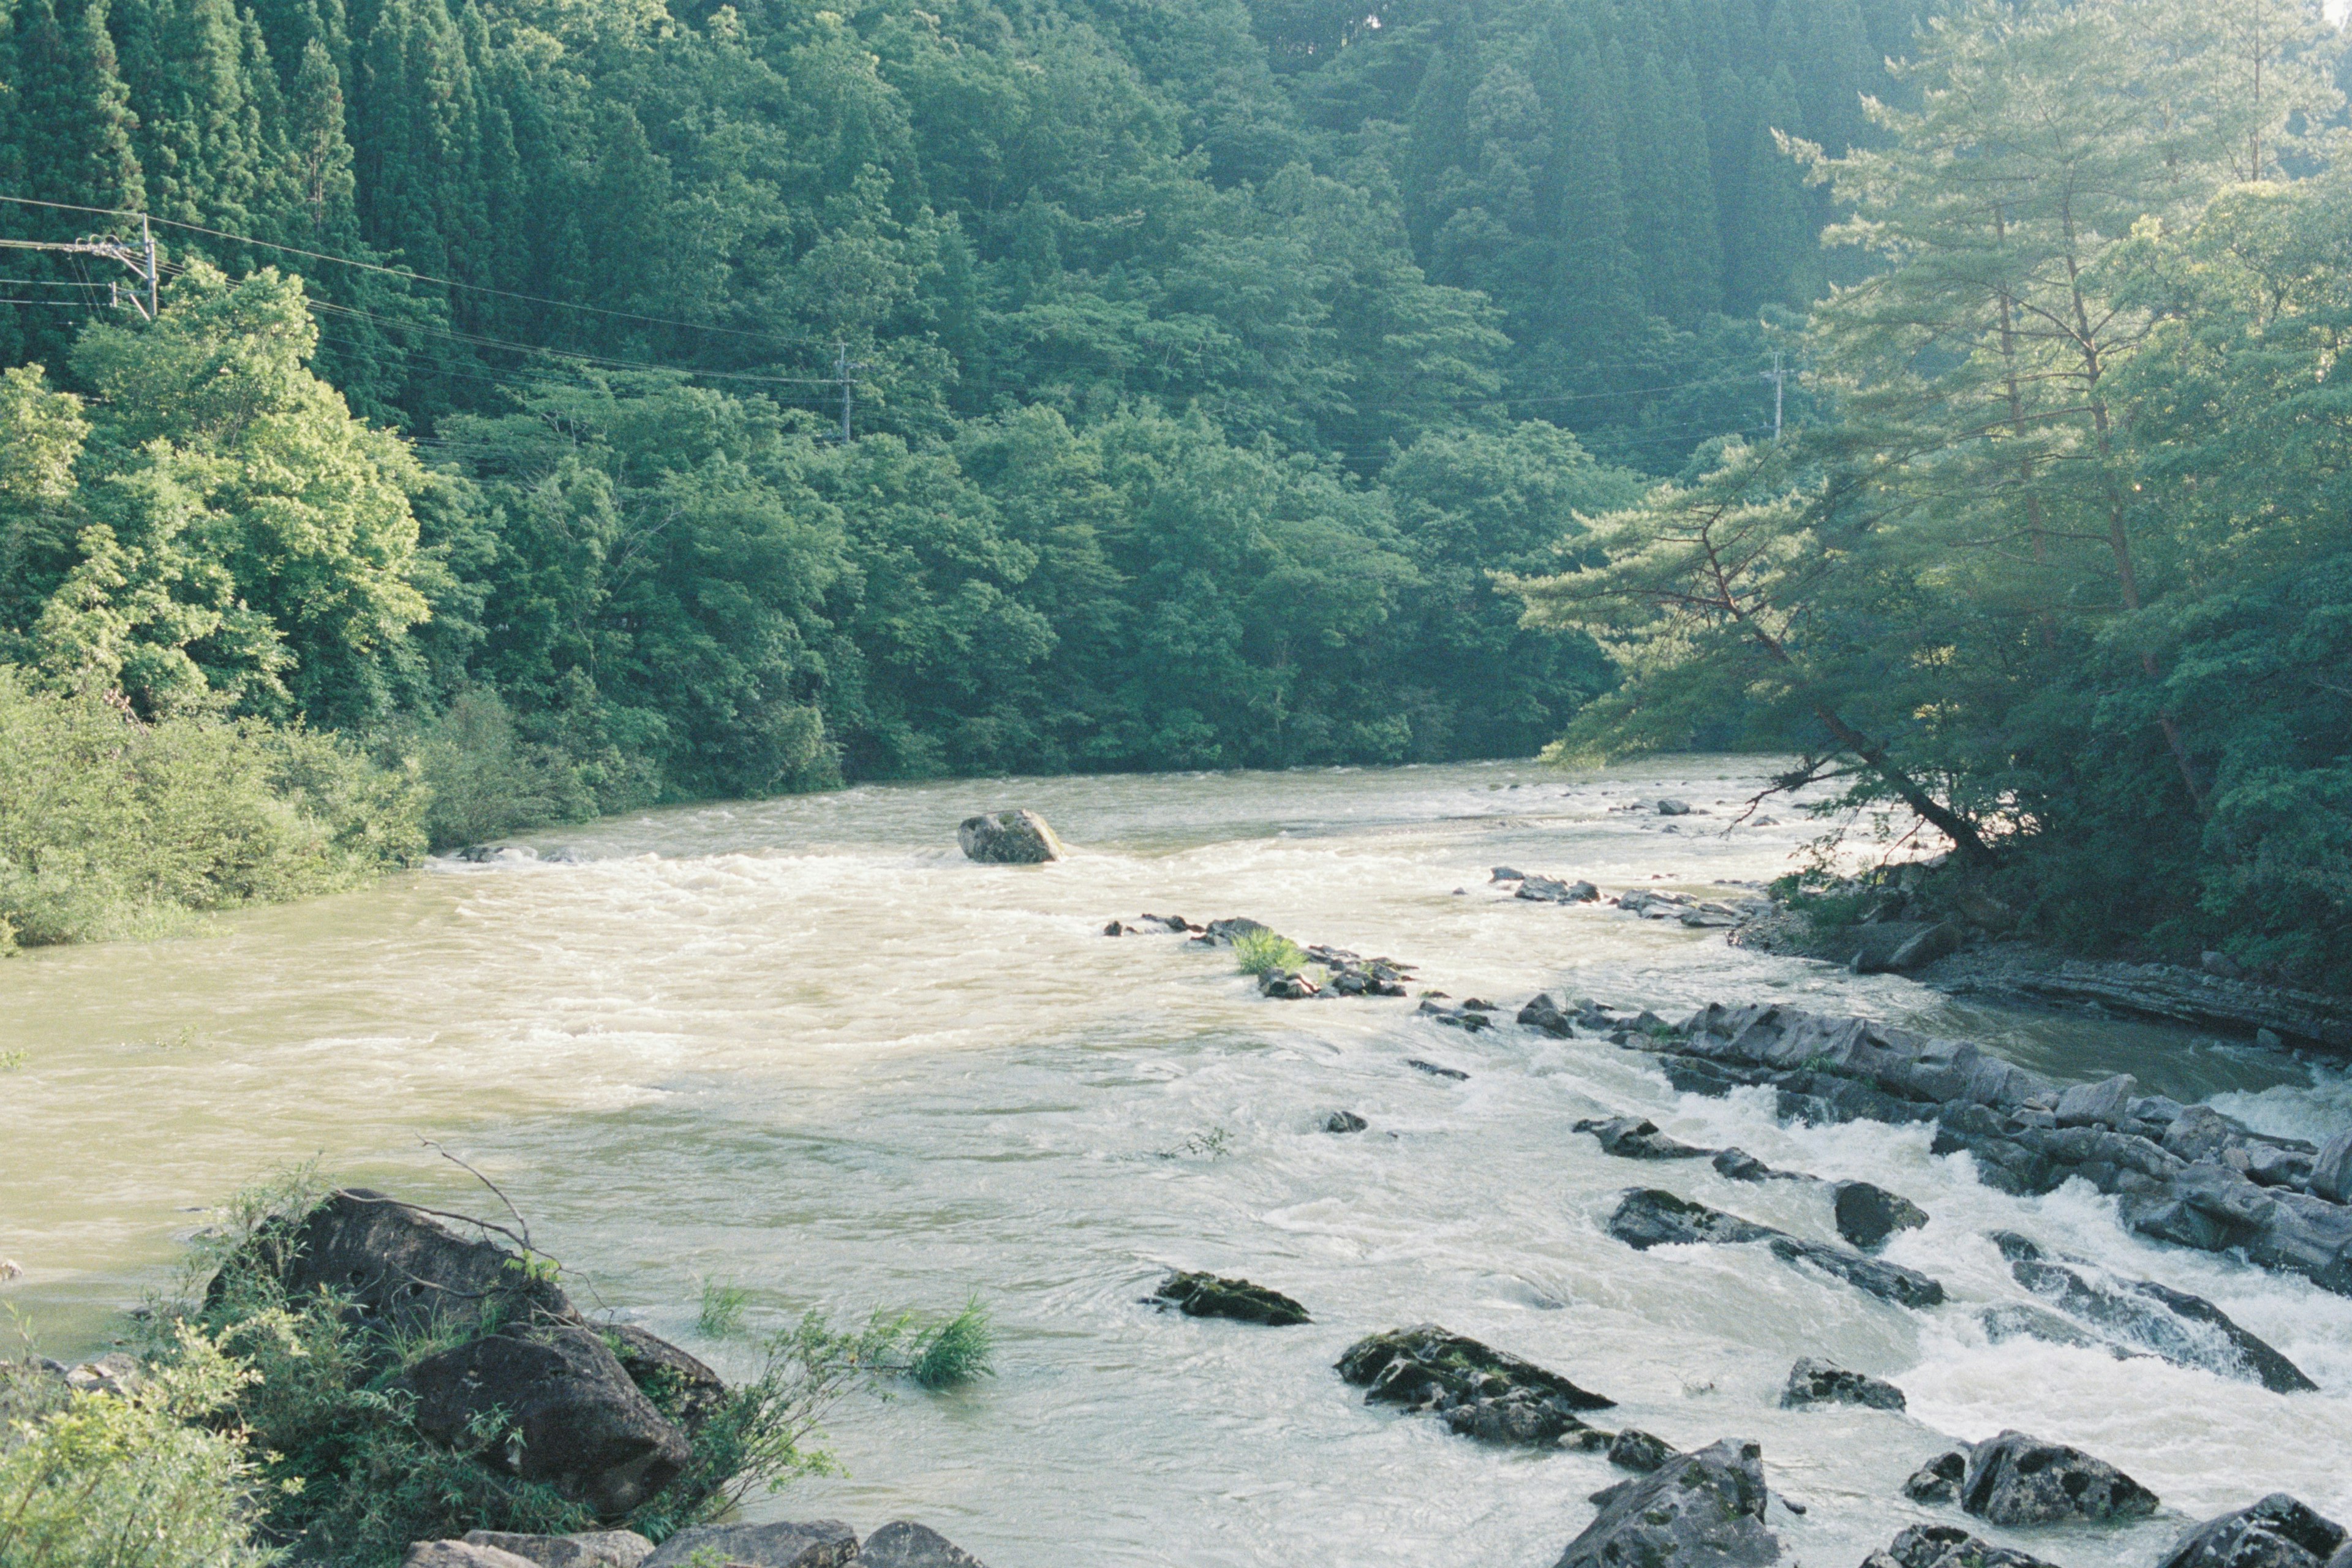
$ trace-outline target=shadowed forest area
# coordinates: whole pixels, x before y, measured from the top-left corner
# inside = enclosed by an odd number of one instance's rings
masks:
[[[2306,984],[2352,972],[2352,571],[2337,345],[2347,309],[2335,27],[2291,0],[2106,0],[2064,7],[1842,0],[1419,0],[1397,8],[1202,0],[866,7],[345,0],[5,0],[0,17],[0,238],[47,247],[153,225],[159,313],[117,258],[17,246],[0,300],[0,721],[14,739],[0,812],[0,913],[27,942],[128,931],[152,917],[345,882],[421,850],[652,803],[952,773],[1265,767],[1696,747],[1772,748],[1933,824],[2035,930],[2102,949],[2229,952]]]

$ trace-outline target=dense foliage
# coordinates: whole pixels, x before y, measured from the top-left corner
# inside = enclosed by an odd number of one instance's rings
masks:
[[[1906,804],[1950,838],[1960,867],[2042,931],[2075,942],[2190,958],[2215,945],[2268,972],[2331,986],[2352,975],[2352,454],[2343,337],[2352,320],[2352,202],[2336,166],[2336,31],[2287,0],[2082,0],[2014,9],[1984,2],[1935,26],[1918,48],[1919,109],[1878,110],[1887,143],[1812,163],[1853,216],[1842,235],[1873,251],[1878,269],[1813,311],[1807,346],[1828,417],[1780,447],[1727,445],[1714,466],[1599,522],[1592,567],[1527,585],[1538,616],[1609,637],[1633,679],[1580,716],[1570,744],[1678,743],[1726,713],[1853,781],[1852,801]]]
[[[107,302],[113,261],[18,249],[0,309],[0,359],[14,359],[0,457],[0,655],[68,689],[119,692],[145,718],[193,705],[350,731],[432,783],[437,843],[661,798],[811,787],[845,776],[1371,762],[1529,752],[1613,677],[1591,642],[1529,634],[1488,574],[1547,569],[1577,517],[1632,500],[1630,465],[1672,466],[1702,436],[1769,419],[1761,310],[1801,307],[1825,276],[1813,238],[1829,205],[1774,145],[1776,131],[1848,146],[1914,19],[1908,0],[1518,0],[1370,13],[1233,3],[801,6],[373,0],[4,0],[0,19],[0,235],[50,242],[155,217],[167,274],[156,322]]]

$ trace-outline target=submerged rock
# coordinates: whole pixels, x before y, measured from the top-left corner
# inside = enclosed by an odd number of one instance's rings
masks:
[[[2322,1568],[2347,1544],[2347,1531],[2286,1493],[2273,1493],[2242,1510],[2206,1521],[2189,1531],[2160,1562],[2158,1568]]]
[[[1565,1550],[1554,1568],[1759,1568],[1778,1559],[1780,1542],[1763,1522],[1768,1498],[1758,1443],[1726,1438],[1696,1452],[1675,1455],[1653,1474],[1614,1489],[1598,1516]]]
[[[1532,875],[1523,878],[1515,896],[1519,899],[1533,901],[1547,901],[1563,904],[1594,902],[1600,899],[1599,889],[1591,882],[1580,879],[1572,881]]]
[[[1343,1134],[1367,1130],[1368,1122],[1360,1115],[1342,1110],[1335,1110],[1329,1113],[1323,1124],[1323,1129],[1326,1132]]]
[[[1800,1237],[1654,1189],[1628,1189],[1607,1225],[1609,1233],[1640,1251],[1662,1245],[1691,1243],[1730,1244],[1762,1241],[1783,1261],[1807,1264],[1887,1300],[1915,1308],[1937,1305],[1946,1298],[1942,1284],[1913,1270],[1825,1243]]]
[[[1779,1403],[1785,1408],[1798,1408],[1824,1404],[1845,1404],[1892,1411],[1905,1410],[1907,1401],[1899,1388],[1883,1380],[1842,1368],[1819,1358],[1808,1357],[1798,1360],[1791,1368]]]
[[[1888,1547],[1866,1556],[1861,1568],[2054,1568],[2051,1564],[2028,1553],[1986,1542],[1956,1526],[1920,1525],[1904,1529]]]
[[[2264,1385],[2279,1393],[2312,1391],[2318,1386],[2286,1357],[2203,1299],[2152,1281],[2121,1279],[2081,1259],[2055,1260],[2026,1237],[1998,1231],[1991,1237],[2009,1261],[2013,1279],[2037,1296],[2128,1344],[2173,1363]]]
[[[1702,1158],[1711,1152],[1707,1150],[1680,1142],[1664,1134],[1654,1123],[1644,1119],[1622,1117],[1608,1119],[1585,1119],[1574,1123],[1574,1131],[1592,1133],[1605,1153],[1622,1158],[1651,1160],[1676,1160]]]
[[[966,856],[975,861],[992,864],[1038,864],[1063,858],[1066,848],[1045,818],[1034,811],[1022,809],[969,816],[958,826],[958,840]]]
[[[465,1544],[495,1548],[538,1564],[540,1568],[638,1568],[656,1548],[651,1541],[634,1531],[622,1530],[550,1536],[509,1533],[478,1530],[467,1532]]]
[[[884,1525],[866,1540],[855,1559],[856,1568],[984,1568],[980,1561],[959,1548],[934,1531],[912,1521],[899,1521]]]
[[[1336,1365],[1345,1382],[1366,1388],[1366,1400],[1439,1415],[1455,1433],[1520,1446],[1558,1447],[1592,1430],[1580,1418],[1582,1412],[1612,1407],[1614,1402],[1535,1364],[1429,1323],[1370,1336],[1349,1347]]]
[[[1448,1079],[1466,1081],[1470,1076],[1467,1072],[1417,1058],[1408,1058],[1405,1064],[1425,1074]]]
[[[1866,1251],[1875,1250],[1895,1231],[1924,1226],[1929,1221],[1927,1213],[1910,1201],[1865,1181],[1839,1183],[1834,1194],[1834,1218],[1838,1231],[1851,1245]]]
[[[857,1537],[846,1523],[830,1519],[800,1522],[708,1525],[688,1529],[667,1539],[641,1568],[698,1568],[701,1563],[713,1563],[753,1568],[852,1568],[860,1555]]]
[[[2011,1429],[1971,1447],[1958,1500],[1963,1510],[2002,1526],[2116,1520],[2151,1516],[2158,1505],[2158,1496],[2114,1467],[2072,1447],[2041,1441]]]
[[[1185,1316],[1226,1318],[1240,1321],[1286,1327],[1311,1321],[1303,1306],[1285,1295],[1245,1279],[1218,1277],[1203,1272],[1173,1272],[1150,1298],[1155,1305],[1177,1307]]]

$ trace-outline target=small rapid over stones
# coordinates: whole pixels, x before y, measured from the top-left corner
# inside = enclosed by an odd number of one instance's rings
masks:
[[[2284,1496],[2183,1561],[2205,1568],[2245,1538],[2293,1568],[2352,1515],[2352,1306],[2321,1243],[2351,1173],[2352,1095],[2340,1070],[2199,1030],[1947,997],[1911,980],[1726,945],[1723,933],[1816,827],[1738,820],[1766,766],[1686,758],[1585,777],[1513,766],[928,784],[619,818],[332,900],[235,916],[201,940],[36,952],[0,967],[0,1045],[27,1057],[0,1085],[1,1249],[25,1270],[1,1292],[65,1358],[102,1351],[110,1314],[163,1282],[192,1214],[270,1166],[320,1153],[342,1181],[462,1209],[480,1194],[419,1137],[458,1151],[513,1196],[575,1292],[732,1378],[755,1361],[753,1334],[814,1308],[853,1321],[880,1304],[952,1310],[978,1292],[998,1322],[997,1377],[952,1394],[847,1402],[826,1423],[846,1474],[753,1501],[749,1525],[921,1521],[990,1564],[1601,1563],[1680,1542],[1755,1563],[2155,1568],[2196,1525]],[[1053,823],[1064,858],[1039,865],[975,863],[956,829],[1013,801]],[[1297,992],[1239,973],[1229,939],[1245,916],[1299,943]],[[2078,1478],[2106,1515],[2034,1526],[2041,1474]],[[747,1332],[712,1337],[695,1323],[706,1283],[743,1291]],[[1937,1043],[1896,1076],[1871,1032]]]

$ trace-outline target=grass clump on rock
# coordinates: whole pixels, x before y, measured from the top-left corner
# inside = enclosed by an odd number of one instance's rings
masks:
[[[1241,931],[1234,936],[1232,945],[1239,972],[1260,979],[1270,973],[1298,972],[1309,963],[1308,955],[1292,941],[1271,931],[1262,929]]]

